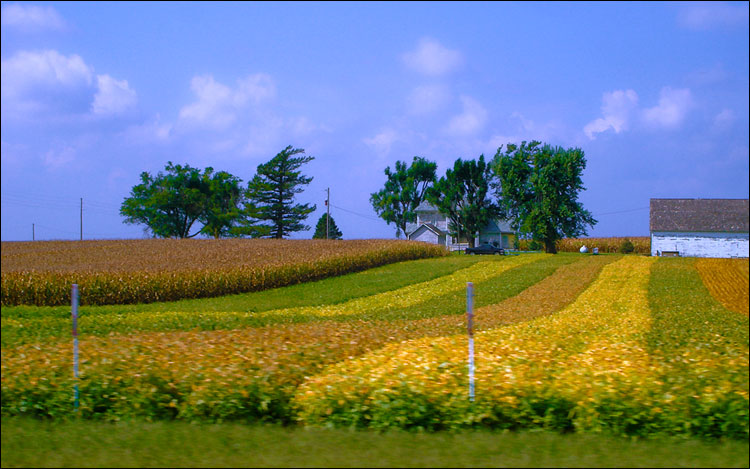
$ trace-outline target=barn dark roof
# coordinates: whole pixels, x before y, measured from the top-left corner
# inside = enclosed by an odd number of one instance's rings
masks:
[[[748,199],[650,199],[650,232],[734,232],[747,233],[749,229],[749,208]]]

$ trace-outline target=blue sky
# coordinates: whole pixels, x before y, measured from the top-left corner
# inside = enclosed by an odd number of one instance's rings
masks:
[[[647,236],[649,198],[748,198],[749,60],[748,2],[670,3],[473,3],[469,2],[361,3],[2,2],[2,181],[1,240],[26,240],[35,239],[79,239],[82,197],[84,239],[142,238],[144,227],[124,224],[118,210],[143,171],[158,173],[169,162],[227,171],[248,182],[257,168],[289,144],[316,158],[302,170],[314,179],[297,200],[318,205],[306,223],[313,227],[325,210],[325,190],[330,187],[331,213],[346,238],[395,238],[395,228],[376,217],[368,198],[385,183],[384,168],[417,155],[437,162],[440,175],[457,159],[492,158],[500,145],[535,139],[554,145],[583,148],[587,159],[581,202],[599,221],[589,236]],[[293,238],[310,238],[313,231],[297,233]]]

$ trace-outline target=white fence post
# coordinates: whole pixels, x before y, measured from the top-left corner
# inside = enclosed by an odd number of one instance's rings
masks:
[[[78,334],[77,330],[78,308],[78,288],[77,284],[72,284],[72,297],[71,301],[72,307],[72,331],[74,346],[74,375],[75,379],[74,390],[74,411],[77,412],[79,405],[79,397],[78,380],[79,376],[78,367]]]
[[[473,282],[467,282],[467,318],[469,354],[469,395],[470,401],[474,401],[475,388],[474,387],[474,350],[473,327]]]

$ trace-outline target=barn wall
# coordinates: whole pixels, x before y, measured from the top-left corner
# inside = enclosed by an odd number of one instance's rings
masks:
[[[656,256],[665,251],[677,251],[681,257],[713,257],[718,258],[749,257],[750,237],[747,233],[704,233],[654,232],[651,236],[651,255]]]

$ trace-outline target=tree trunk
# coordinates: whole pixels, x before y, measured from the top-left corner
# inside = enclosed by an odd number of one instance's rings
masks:
[[[552,254],[556,254],[557,252],[556,248],[556,244],[554,240],[545,239],[545,252]]]

